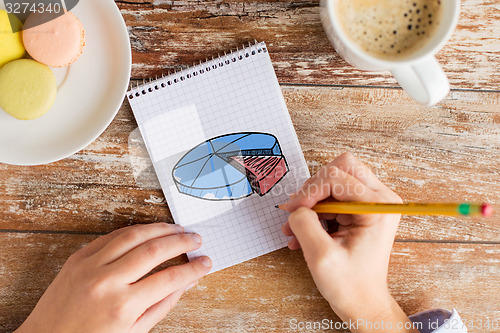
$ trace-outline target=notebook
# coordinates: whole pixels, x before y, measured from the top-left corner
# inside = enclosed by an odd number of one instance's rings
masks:
[[[281,226],[287,219],[287,213],[274,207],[288,200],[289,195],[298,189],[310,175],[274,71],[266,45],[260,42],[129,90],[128,98],[169,207],[175,222],[183,226],[187,232],[199,233],[204,241],[201,248],[187,254],[190,260],[203,255],[211,257],[213,264],[212,272],[231,266],[286,246],[287,238],[281,233]]]

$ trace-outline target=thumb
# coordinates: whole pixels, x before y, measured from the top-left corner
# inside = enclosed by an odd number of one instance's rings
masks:
[[[332,250],[334,243],[330,235],[324,229],[316,213],[311,209],[304,207],[300,207],[290,214],[288,221],[291,229],[298,241],[304,253],[305,259],[309,262],[315,258]]]

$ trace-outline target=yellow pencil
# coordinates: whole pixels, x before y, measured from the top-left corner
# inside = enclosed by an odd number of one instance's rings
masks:
[[[379,203],[353,202],[322,202],[317,204],[312,208],[315,212],[320,213],[349,214],[394,214],[417,215],[435,215],[458,216],[480,216],[487,217],[492,215],[493,211],[491,205],[485,204],[459,203],[405,203],[401,204]],[[280,205],[276,208],[285,209],[284,205]]]

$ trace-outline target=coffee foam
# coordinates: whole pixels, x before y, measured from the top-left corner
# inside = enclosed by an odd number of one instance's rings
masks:
[[[345,34],[365,51],[375,57],[389,60],[403,58],[411,55],[423,47],[436,31],[442,16],[441,0],[329,0],[337,2],[336,12]]]

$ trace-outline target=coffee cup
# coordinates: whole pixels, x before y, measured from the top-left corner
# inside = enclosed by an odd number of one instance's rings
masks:
[[[401,86],[414,100],[423,105],[433,105],[445,98],[449,91],[449,82],[443,70],[435,58],[435,54],[441,49],[451,36],[458,21],[460,6],[460,0],[321,0],[321,18],[325,32],[337,51],[348,63],[360,69],[372,71],[389,70]]]

